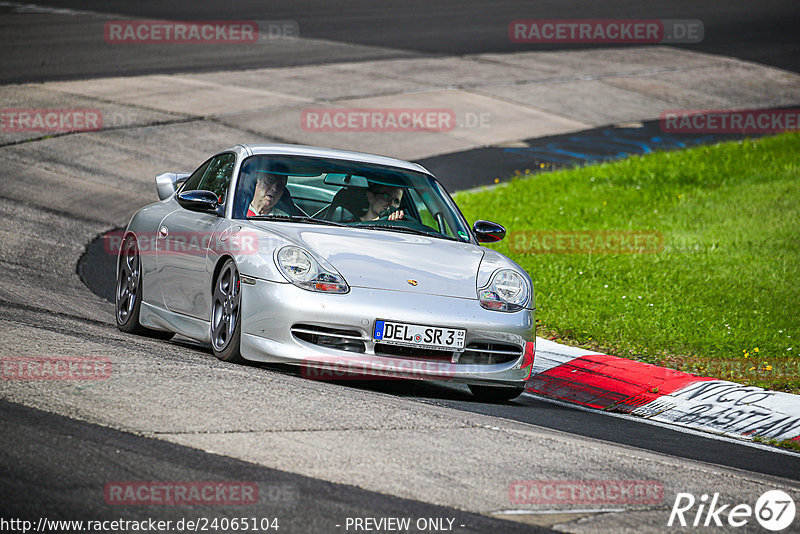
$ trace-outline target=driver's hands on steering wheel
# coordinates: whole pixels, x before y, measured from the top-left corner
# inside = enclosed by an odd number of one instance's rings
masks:
[[[389,207],[381,212],[379,215],[379,219],[386,219],[391,221],[403,219],[405,216],[404,210],[399,209],[395,207]]]

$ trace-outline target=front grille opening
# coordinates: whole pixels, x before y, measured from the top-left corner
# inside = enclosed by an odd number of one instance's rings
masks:
[[[340,329],[304,324],[295,324],[291,329],[293,336],[305,342],[331,349],[359,353],[364,353],[366,348],[362,335],[357,331]]]
[[[434,361],[444,361],[449,362],[453,359],[454,352],[450,351],[413,347],[393,345],[382,343],[376,343],[374,349],[376,355],[412,359],[416,359]]]
[[[523,349],[516,345],[502,343],[474,342],[467,346],[457,362],[460,364],[470,364],[487,365],[511,362],[519,358],[523,354]]]

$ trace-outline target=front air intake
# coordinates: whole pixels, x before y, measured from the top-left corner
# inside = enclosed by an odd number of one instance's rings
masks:
[[[340,329],[307,324],[296,324],[291,327],[291,332],[294,337],[304,342],[336,350],[350,352],[365,353],[365,341],[369,341],[357,331]]]
[[[459,364],[476,364],[483,365],[505,363],[519,359],[523,353],[523,348],[516,345],[492,342],[472,342],[464,350],[458,361]]]

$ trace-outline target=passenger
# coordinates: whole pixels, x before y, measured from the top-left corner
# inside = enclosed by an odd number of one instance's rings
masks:
[[[286,216],[290,215],[289,211],[278,205],[285,191],[288,176],[264,173],[259,173],[256,184],[253,198],[247,212],[247,217],[270,215]]]
[[[369,189],[366,194],[368,201],[368,208],[366,214],[360,218],[363,221],[375,220],[386,216],[386,212],[395,209],[388,214],[388,220],[398,220],[404,218],[404,211],[398,209],[401,203],[403,192],[403,188],[380,185],[370,183]]]

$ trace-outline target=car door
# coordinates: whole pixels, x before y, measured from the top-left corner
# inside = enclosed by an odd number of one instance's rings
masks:
[[[165,217],[159,225],[157,240],[157,255],[164,305],[171,311],[206,320],[209,312],[208,300],[211,283],[210,278],[213,265],[209,266],[209,250],[216,242],[218,229],[225,218],[215,213],[201,213],[180,207]],[[223,204],[226,200],[227,193],[237,156],[231,153],[216,155],[201,166],[187,181],[181,191],[198,190],[208,190],[214,192]]]

